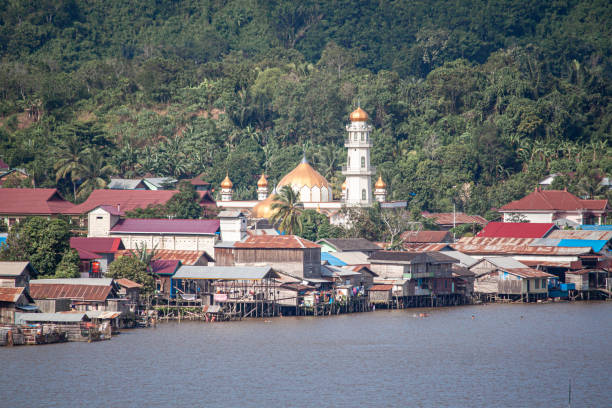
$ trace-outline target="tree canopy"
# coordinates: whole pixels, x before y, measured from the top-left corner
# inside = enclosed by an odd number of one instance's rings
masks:
[[[0,8],[0,159],[29,173],[28,185],[59,188],[65,197],[81,202],[93,188],[103,187],[111,175],[120,177],[167,176],[183,180],[200,174],[216,189],[228,170],[238,199],[255,199],[257,176],[265,171],[271,186],[298,163],[304,147],[339,199],[345,121],[359,101],[374,125],[372,160],[388,185],[390,200],[407,200],[411,208],[433,211],[457,210],[483,215],[532,189],[541,177],[558,172],[569,191],[582,196],[611,196],[597,185],[612,172],[611,132],[612,10],[605,0],[565,0],[527,3],[516,0],[421,1],[401,2],[389,0],[370,2],[308,0],[302,1],[204,0],[105,2],[43,0],[38,2],[3,2]]]

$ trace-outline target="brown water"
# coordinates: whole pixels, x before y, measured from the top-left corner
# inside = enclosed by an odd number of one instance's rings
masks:
[[[491,305],[429,310],[429,318],[414,317],[418,310],[389,311],[318,318],[277,318],[268,323],[261,320],[210,324],[191,322],[161,324],[158,328],[127,331],[107,342],[0,348],[2,379],[0,383],[0,407],[157,407],[244,406],[249,407],[376,406],[445,407],[568,407],[568,381],[572,379],[572,407],[612,407],[612,302],[532,305]]]

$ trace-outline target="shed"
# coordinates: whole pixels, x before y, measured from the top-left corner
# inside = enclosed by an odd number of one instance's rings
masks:
[[[368,290],[368,299],[371,304],[388,304],[392,299],[392,295],[393,285],[389,284],[378,284],[371,286]]]

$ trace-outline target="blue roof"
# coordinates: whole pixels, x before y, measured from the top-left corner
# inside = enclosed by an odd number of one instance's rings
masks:
[[[612,231],[612,225],[582,225],[579,227],[583,230],[606,231]]]
[[[569,239],[561,239],[557,247],[591,247],[595,252],[599,252],[603,249],[607,242],[606,240],[591,240]]]
[[[347,264],[334,256],[327,252],[321,252],[321,260],[323,261],[327,261],[330,265],[335,266],[346,266]]]

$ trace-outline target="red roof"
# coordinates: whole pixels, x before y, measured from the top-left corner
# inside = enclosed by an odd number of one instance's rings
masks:
[[[91,260],[100,259],[102,256],[100,254],[96,253],[80,248],[75,248],[78,253],[80,261],[81,260]]]
[[[509,268],[503,270],[507,272],[523,278],[553,278],[556,276],[542,271],[531,268]]]
[[[194,185],[195,186],[208,186],[211,184],[202,180],[198,177],[195,177],[190,180],[190,184]]]
[[[519,200],[513,201],[501,207],[499,211],[542,210],[557,210],[564,211],[589,210],[604,211],[607,205],[607,200],[583,200],[568,192],[563,190],[545,190],[538,189]]]
[[[388,291],[393,289],[393,285],[387,284],[377,284],[379,285],[374,285],[369,288],[368,290],[371,291]]]
[[[174,275],[180,264],[180,260],[171,260],[159,259],[151,262],[150,267],[151,265],[151,273],[159,275]]]
[[[450,239],[450,235],[449,231],[433,231],[427,230],[425,231],[407,231],[402,233],[401,237],[405,243],[438,243],[443,242]]]
[[[70,240],[70,247],[79,250],[83,250],[95,253],[114,253],[121,249],[125,249],[120,238],[95,238],[73,237]]]
[[[97,189],[92,192],[86,201],[65,212],[68,214],[85,214],[98,207],[107,205],[120,208],[120,214],[123,215],[126,211],[130,211],[139,208],[145,208],[150,205],[165,204],[179,191],[175,190],[121,190]]]
[[[456,213],[435,213],[423,212],[422,215],[427,218],[433,218],[437,224],[442,225],[453,225],[453,221],[456,224],[470,224],[475,223],[485,225],[489,222],[485,218],[475,215],[469,215],[460,212]]]
[[[522,238],[543,238],[556,227],[554,223],[523,223],[501,222],[490,222],[476,235],[479,237],[483,237]]]
[[[6,302],[13,303],[17,302],[19,298],[23,293],[25,289],[24,287],[14,287],[16,288],[8,287],[0,287],[0,302]]]
[[[220,228],[220,220],[169,219],[123,219],[118,221],[116,225],[111,229],[111,233],[156,233],[189,234],[215,234]]]
[[[125,278],[121,278],[114,281],[121,286],[129,289],[134,288],[141,288],[144,286],[140,284],[131,280]]]
[[[0,214],[13,214],[17,215],[21,214],[34,215],[54,215],[67,212],[76,206],[70,202],[65,200],[61,197],[56,189],[2,188],[0,191]]]
[[[33,299],[55,299],[62,298],[75,299],[87,301],[105,301],[110,294],[112,289],[111,285],[83,285],[61,284],[36,284],[35,281],[30,281],[30,294]]]
[[[319,248],[322,246],[315,244],[315,243],[295,235],[261,235],[257,236],[250,236],[244,241],[234,243],[234,248],[273,249],[281,248],[284,249],[294,249],[315,248]]]

